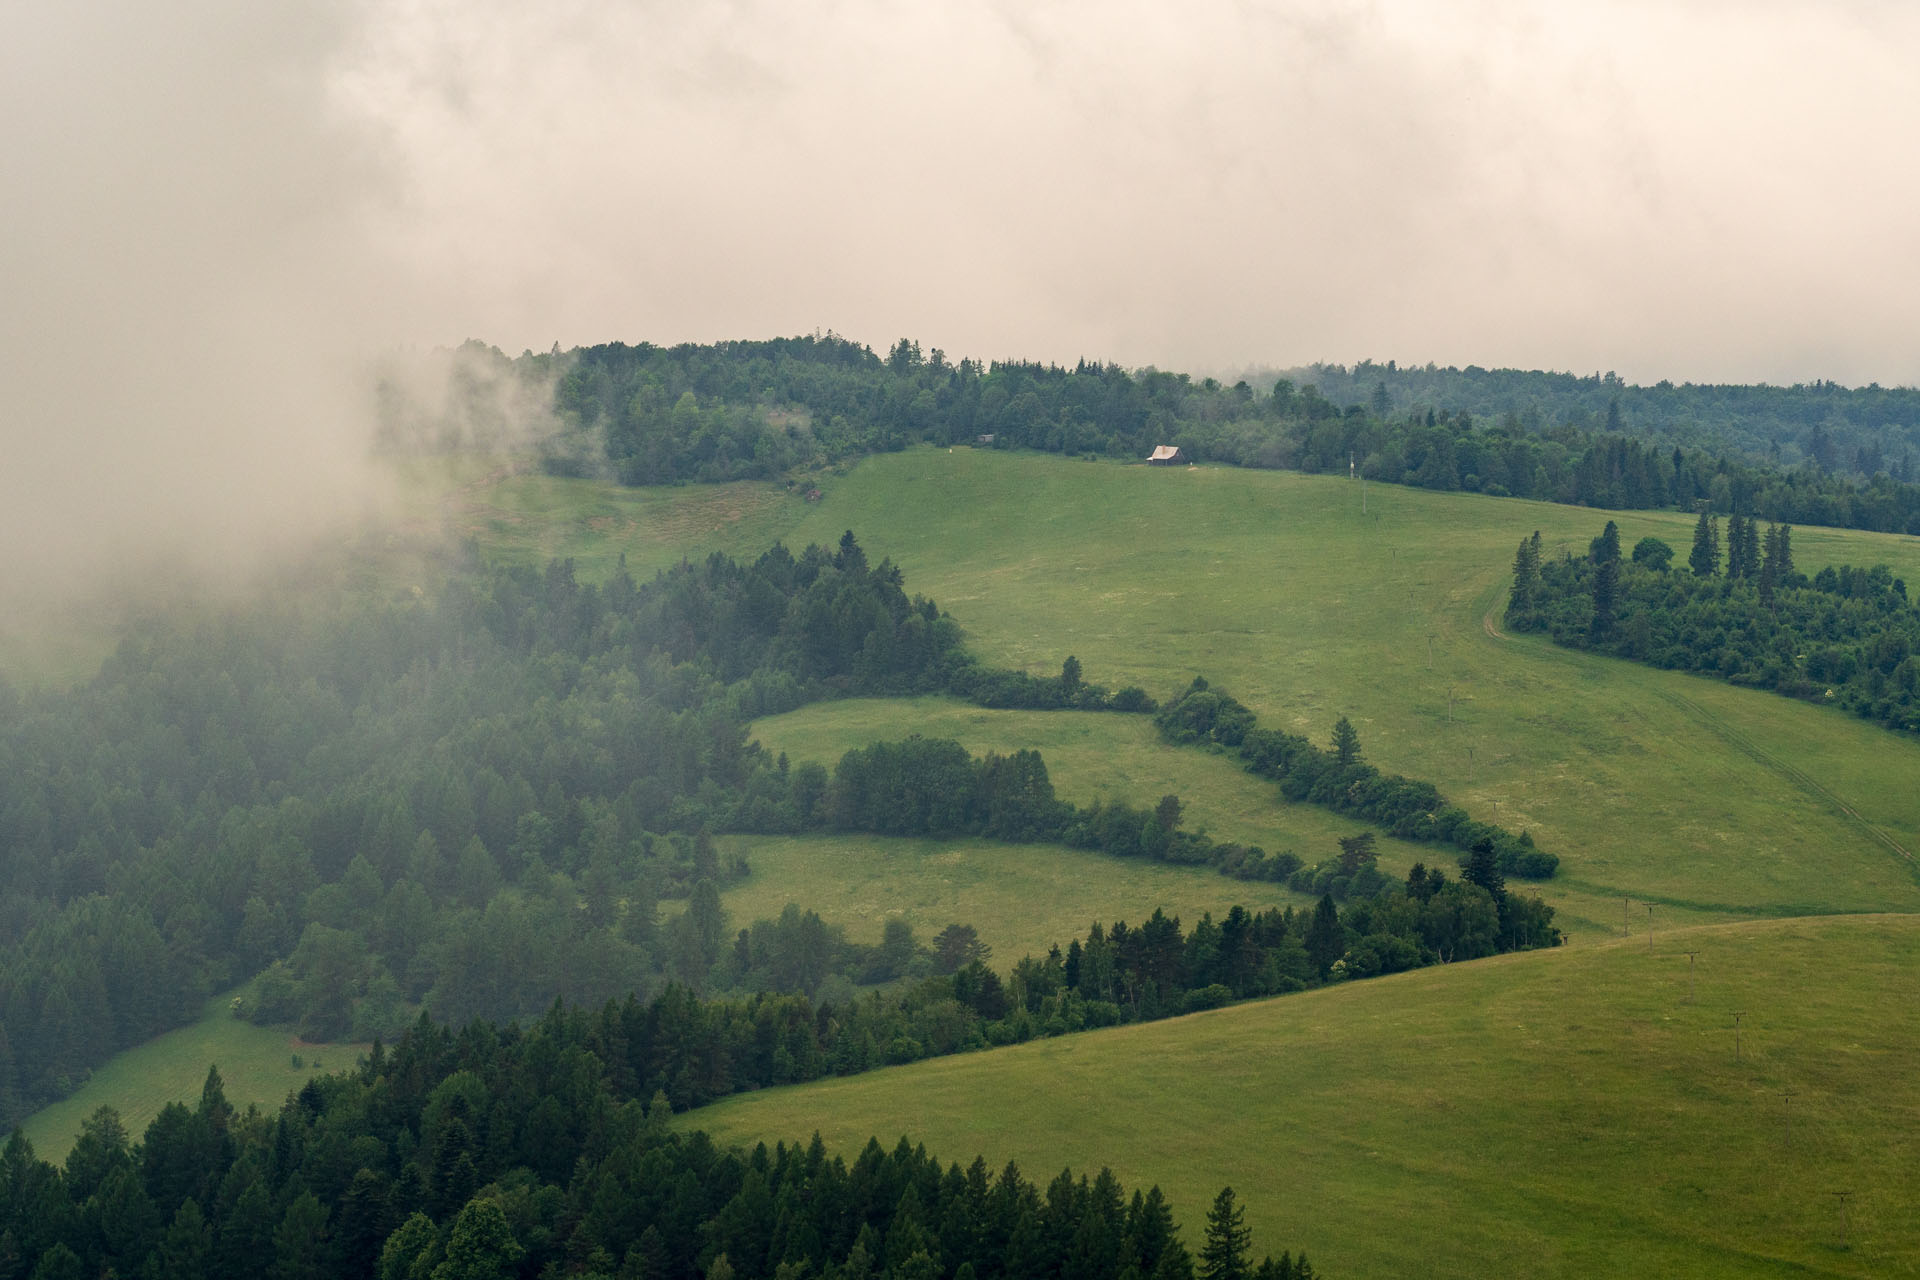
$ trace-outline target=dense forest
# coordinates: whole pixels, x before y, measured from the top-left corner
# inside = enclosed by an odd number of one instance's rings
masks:
[[[1283,378],[1261,387],[1083,361],[1071,368],[1021,361],[955,361],[903,339],[885,355],[831,335],[667,347],[615,344],[512,358],[473,343],[448,361],[452,392],[428,409],[389,387],[383,436],[391,448],[446,449],[503,438],[498,401],[503,384],[549,387],[553,428],[542,444],[545,466],[558,474],[604,474],[630,486],[784,476],[803,468],[915,443],[970,444],[1136,459],[1167,443],[1200,460],[1319,473],[1354,471],[1375,481],[1612,508],[1741,511],[1779,522],[1920,533],[1920,490],[1908,446],[1920,413],[1920,392],[1835,387],[1633,388],[1612,378],[1410,370],[1394,366],[1322,367],[1325,386]]]
[[[90,1118],[62,1169],[39,1160],[18,1132],[0,1153],[0,1275],[30,1280],[139,1275],[159,1279],[507,1280],[511,1277],[653,1280],[701,1274],[711,1280],[874,1280],[970,1280],[1047,1275],[1173,1280],[1306,1280],[1317,1274],[1303,1255],[1251,1262],[1242,1208],[1224,1187],[1206,1216],[1197,1257],[1181,1242],[1172,1208],[1156,1188],[1129,1196],[1109,1172],[1076,1178],[1064,1169],[1043,1187],[1010,1164],[995,1175],[977,1158],[963,1170],[901,1140],[890,1152],[873,1141],[851,1161],[827,1155],[821,1143],[721,1152],[702,1134],[670,1131],[665,1097],[643,1101],[653,1069],[658,1023],[631,1003],[594,1010],[556,1008],[526,1028],[475,1021],[456,1031],[421,1020],[388,1052],[377,1046],[355,1071],[314,1079],[273,1116],[232,1108],[214,1071],[194,1107],[170,1103],[136,1143],[109,1107]]]
[[[1810,463],[1822,470],[1867,478],[1884,471],[1902,482],[1915,480],[1920,442],[1920,388],[1848,387],[1826,380],[1793,385],[1662,383],[1639,387],[1611,373],[1586,375],[1540,371],[1404,365],[1361,360],[1352,365],[1321,363],[1290,370],[1276,370],[1260,379],[1269,384],[1278,376],[1313,385],[1339,405],[1384,406],[1384,413],[1443,408],[1491,421],[1515,417],[1532,430],[1560,426],[1623,432],[1645,441],[1724,451],[1751,462],[1791,468]]]
[[[955,627],[931,602],[906,596],[893,565],[870,566],[850,535],[836,551],[772,549],[750,567],[717,557],[637,585],[622,571],[601,588],[576,582],[570,565],[455,572],[425,597],[263,606],[197,620],[158,620],[135,629],[92,681],[74,691],[14,698],[0,729],[0,1115],[10,1119],[73,1088],[105,1056],[197,1015],[208,994],[273,964],[260,992],[267,1016],[296,1013],[308,1034],[330,1038],[390,1031],[422,1000],[450,1017],[511,1017],[537,1010],[557,994],[592,1000],[650,988],[659,972],[701,981],[722,950],[717,887],[729,875],[704,830],[795,828],[793,778],[745,738],[749,718],[833,693],[931,690],[968,667]],[[676,895],[690,901],[670,928],[657,928],[656,902]]]
[[[1736,514],[1722,531],[1718,518],[1703,512],[1685,561],[1661,539],[1646,538],[1623,556],[1616,524],[1610,521],[1585,555],[1543,561],[1537,532],[1519,545],[1506,618],[1515,630],[1548,632],[1557,643],[1720,678],[1843,709],[1901,731],[1920,732],[1920,612],[1887,567],[1830,566],[1810,578],[1794,568],[1790,526],[1772,524],[1763,534],[1757,520]]]

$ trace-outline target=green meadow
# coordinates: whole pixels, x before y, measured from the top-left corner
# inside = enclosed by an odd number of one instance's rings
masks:
[[[63,1163],[83,1121],[102,1105],[114,1106],[135,1141],[169,1102],[197,1105],[210,1067],[218,1066],[228,1100],[243,1111],[250,1103],[272,1111],[316,1074],[351,1068],[368,1045],[306,1043],[284,1030],[260,1027],[231,1016],[232,991],[209,1000],[200,1020],[115,1056],[74,1094],[34,1114],[21,1127],[41,1158]],[[293,1066],[294,1056],[301,1057],[303,1066]]]
[[[1657,922],[1683,923],[1829,912],[1920,909],[1912,852],[1920,846],[1920,744],[1828,709],[1503,635],[1497,625],[1515,543],[1538,527],[1551,552],[1582,550],[1609,513],[1512,500],[1368,485],[1363,516],[1358,487],[1345,479],[1215,468],[1163,470],[959,449],[914,451],[865,461],[784,531],[789,543],[830,540],[852,527],[874,557],[893,556],[914,590],[934,597],[960,620],[982,660],[1051,673],[1070,652],[1103,684],[1137,683],[1164,697],[1200,673],[1257,709],[1265,723],[1322,738],[1339,714],[1353,718],[1369,758],[1384,768],[1431,780],[1472,813],[1533,834],[1564,859],[1560,876],[1541,889],[1570,929],[1599,937],[1654,905]],[[1315,857],[1338,825],[1330,816],[1288,811],[1230,763],[1164,747],[1117,716],[1098,723],[916,703],[813,707],[755,727],[770,747],[825,761],[872,737],[948,728],[976,748],[1040,747],[1064,797],[1181,792],[1197,826]],[[1920,581],[1920,541],[1888,535],[1805,529],[1795,531],[1799,565],[1883,562]],[[1675,513],[1622,513],[1623,539],[1654,535],[1685,546],[1691,519]],[[716,525],[699,547],[752,551]]]
[[[818,503],[779,486],[747,484],[638,491],[521,473],[467,492],[454,512],[493,554],[517,561],[572,554],[586,577],[608,570],[622,553],[637,573],[716,550],[754,556],[776,536],[797,547],[855,531],[872,558],[893,557],[914,592],[932,596],[961,622],[982,661],[1050,673],[1072,652],[1093,680],[1167,696],[1201,673],[1257,710],[1264,723],[1321,739],[1342,713],[1358,726],[1367,756],[1383,768],[1430,780],[1474,814],[1523,830],[1563,858],[1560,875],[1540,889],[1570,931],[1597,939],[1654,910],[1656,926],[1835,912],[1919,910],[1920,744],[1828,709],[1502,634],[1497,623],[1518,539],[1538,528],[1550,554],[1582,551],[1611,514],[1627,544],[1656,535],[1685,550],[1693,518],[1679,513],[1605,511],[1376,485],[1342,478],[1212,467],[1162,469],[982,450],[921,448],[872,458],[821,480]],[[914,703],[815,707],[755,727],[771,748],[829,763],[849,746],[949,723],[974,747],[1040,747],[1066,799],[1096,794],[1101,733],[1112,736],[1113,772],[1098,794],[1180,792],[1196,826],[1315,858],[1345,826],[1331,816],[1285,808],[1225,759],[1201,760],[1104,721],[1088,734],[1084,770],[1071,760],[1076,726],[1024,713],[979,713]],[[1809,527],[1794,531],[1798,566],[1882,563],[1920,582],[1920,539]]]
[[[1111,858],[1094,852],[1053,845],[1011,845],[973,838],[941,841],[856,835],[764,838],[724,837],[720,848],[745,852],[752,874],[723,891],[723,902],[736,928],[756,919],[777,917],[788,902],[811,908],[858,943],[876,944],[889,917],[906,920],[924,944],[949,923],[973,924],[993,952],[991,964],[1004,971],[1020,958],[1085,936],[1092,922],[1137,924],[1158,906],[1190,928],[1205,911],[1219,918],[1236,903],[1256,910],[1274,906],[1311,906],[1311,902],[1272,883],[1242,883],[1202,869]]]
[[[1920,919],[1876,915],[1712,926],[1659,937],[1652,955],[1640,939],[1513,955],[1314,991],[1167,1021],[1072,1036],[737,1097],[682,1117],[726,1143],[808,1139],[815,1132],[850,1157],[873,1135],[889,1146],[903,1133],[944,1158],[1016,1161],[1031,1179],[1110,1165],[1127,1185],[1161,1185],[1194,1244],[1207,1206],[1222,1184],[1236,1188],[1259,1253],[1304,1249],[1323,1273],[1346,1277],[1899,1275],[1920,1270],[1920,1201],[1914,1197],[1914,1117],[1920,1113],[1920,1009],[1911,997],[1920,948]]]

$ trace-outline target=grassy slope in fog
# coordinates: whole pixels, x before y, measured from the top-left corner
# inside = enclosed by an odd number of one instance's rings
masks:
[[[219,1067],[227,1099],[242,1111],[251,1103],[272,1111],[315,1074],[349,1069],[368,1046],[352,1044],[307,1044],[283,1029],[264,1028],[231,1016],[232,991],[210,999],[200,1020],[115,1056],[75,1093],[29,1117],[22,1127],[40,1158],[63,1163],[83,1121],[102,1105],[114,1106],[135,1142],[168,1102],[197,1106],[210,1065]],[[294,1055],[302,1057],[303,1067],[292,1066]]]

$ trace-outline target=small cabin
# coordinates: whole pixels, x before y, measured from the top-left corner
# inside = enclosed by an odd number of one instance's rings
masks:
[[[1188,462],[1188,457],[1180,447],[1163,445],[1155,448],[1147,461],[1148,465],[1161,466],[1171,466]]]
[[[992,446],[995,442],[997,436],[993,433],[985,433],[977,436],[976,441],[977,445],[982,446]]]

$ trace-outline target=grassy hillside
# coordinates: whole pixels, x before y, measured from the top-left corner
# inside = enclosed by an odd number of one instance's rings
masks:
[[[73,1095],[30,1116],[22,1127],[40,1157],[62,1163],[85,1119],[102,1105],[113,1105],[136,1141],[166,1104],[177,1101],[190,1106],[197,1104],[210,1066],[219,1067],[227,1099],[242,1110],[251,1103],[273,1110],[316,1073],[349,1069],[366,1045],[304,1043],[283,1029],[262,1028],[231,1016],[231,991],[210,1000],[200,1020],[116,1056]],[[295,1054],[302,1058],[302,1067],[292,1066]]]
[[[1136,924],[1161,907],[1189,927],[1207,910],[1219,918],[1235,903],[1252,909],[1308,903],[1277,885],[1234,881],[1206,869],[1115,859],[1093,852],[1052,845],[1008,845],[986,840],[941,841],[849,835],[784,838],[724,837],[722,850],[744,850],[753,874],[724,891],[723,901],[737,927],[755,919],[776,917],[789,901],[811,908],[862,943],[878,943],[886,919],[897,915],[912,925],[923,944],[949,923],[971,923],[994,952],[990,964],[1004,972],[1025,954],[1043,955],[1049,945],[1084,937],[1095,918],[1108,925],[1117,919]]]
[[[983,1152],[990,1163],[1014,1158],[1030,1176],[1109,1163],[1127,1184],[1159,1183],[1177,1203],[1188,1239],[1197,1239],[1207,1203],[1223,1183],[1240,1193],[1258,1250],[1304,1249],[1329,1276],[1744,1276],[1910,1274],[1920,1266],[1920,1204],[1912,1197],[1914,1116],[1920,1113],[1920,1011],[1912,999],[1920,920],[1879,916],[1717,926],[1662,936],[1650,956],[1643,940],[1524,954],[1422,971],[1177,1019],[929,1062],[837,1081],[745,1095],[681,1118],[727,1141],[806,1139],[817,1129],[832,1147],[851,1152],[876,1133],[888,1144],[903,1131],[941,1153]],[[1698,952],[1692,998],[1685,950]],[[1745,1013],[1736,1059],[1733,1013]]]
[[[1905,852],[1920,847],[1920,744],[1823,708],[1499,635],[1496,622],[1515,542],[1540,527],[1550,550],[1583,548],[1607,513],[1524,502],[1370,486],[1363,518],[1357,488],[1343,479],[1220,469],[1156,470],[963,450],[919,451],[868,460],[797,516],[788,541],[827,540],[849,526],[961,619],[983,659],[1050,672],[1072,651],[1094,678],[1169,693],[1200,671],[1256,708],[1267,723],[1320,737],[1339,714],[1351,715],[1377,764],[1434,781],[1475,813],[1534,833],[1566,860],[1549,892],[1571,926],[1597,936],[1619,925],[1623,896],[1676,922],[1812,912],[1920,908],[1920,888]],[[760,727],[769,744],[825,757],[888,725],[895,712],[814,708]],[[1920,582],[1920,541],[1817,529],[1796,532],[1800,565],[1885,562]],[[1120,773],[1147,790],[1193,790],[1196,818],[1225,836],[1235,819],[1207,808],[1193,768],[1115,731]],[[1050,730],[1040,718],[982,716],[958,736],[980,746],[1037,745],[1060,757],[1062,795],[1075,795],[1070,727]],[[1657,534],[1684,547],[1691,524],[1681,515],[1638,513],[1621,517],[1626,541]],[[1328,819],[1245,809],[1241,818],[1306,842]],[[896,731],[920,726],[927,708],[912,706]],[[700,545],[730,545],[718,527]]]

